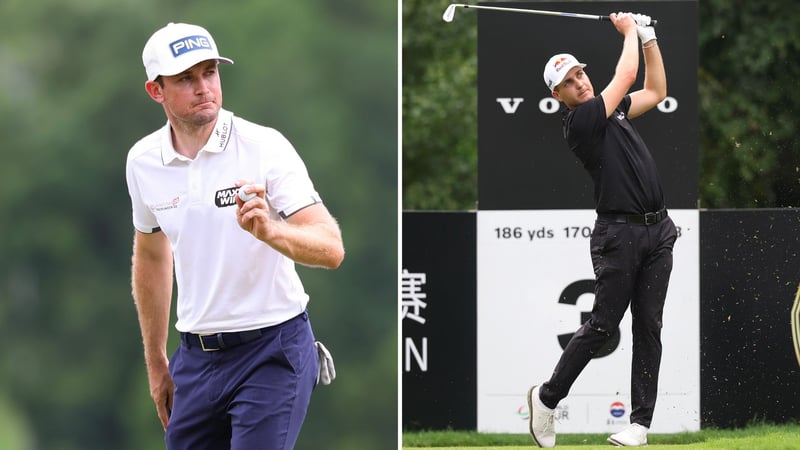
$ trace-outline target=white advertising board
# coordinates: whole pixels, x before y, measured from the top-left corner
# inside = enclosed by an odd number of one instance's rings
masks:
[[[532,211],[477,211],[477,413],[478,432],[528,433],[526,396],[529,386],[548,380],[562,352],[558,336],[574,333],[591,310],[594,298],[591,287],[594,276],[589,253],[589,239],[596,215],[593,210],[536,210]],[[699,214],[698,210],[670,210],[669,214],[679,229],[679,236],[674,249],[674,263],[664,312],[662,336],[663,351],[657,404],[651,429],[655,434],[700,430]],[[630,412],[631,320],[629,310],[620,325],[620,338],[617,346],[609,355],[591,360],[557,410],[556,431],[562,433],[613,433],[628,425]],[[587,288],[575,300],[558,302],[569,285]]]

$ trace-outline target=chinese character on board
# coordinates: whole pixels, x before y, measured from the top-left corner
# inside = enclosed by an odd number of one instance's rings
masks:
[[[426,320],[421,314],[421,310],[426,308],[427,304],[422,300],[426,299],[426,294],[422,291],[422,287],[426,282],[426,273],[410,273],[407,269],[403,269],[401,281],[401,295],[402,319],[408,318],[421,324],[425,324]]]

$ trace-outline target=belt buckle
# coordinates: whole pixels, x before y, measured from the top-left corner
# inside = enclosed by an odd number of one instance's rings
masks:
[[[206,348],[203,337],[214,336],[218,334],[199,334],[197,335],[199,339],[201,346],[202,350],[205,352],[212,352],[221,350],[221,348]],[[218,341],[218,346],[219,344],[219,339]]]
[[[658,222],[658,214],[653,212],[649,212],[644,215],[645,223],[645,225],[652,225]]]

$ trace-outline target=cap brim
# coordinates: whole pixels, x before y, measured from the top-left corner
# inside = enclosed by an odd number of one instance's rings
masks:
[[[168,72],[170,73],[164,72],[160,73],[159,76],[173,76],[181,73],[202,62],[211,60],[216,59],[220,63],[233,65],[234,61],[228,58],[223,57],[219,56],[221,57],[201,59],[196,61],[191,61],[187,63],[189,65],[182,65],[180,69],[174,69]]]

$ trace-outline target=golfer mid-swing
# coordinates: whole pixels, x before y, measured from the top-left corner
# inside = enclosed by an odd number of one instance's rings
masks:
[[[650,110],[666,97],[666,76],[654,29],[648,16],[619,13],[610,15],[611,22],[625,40],[612,80],[597,96],[583,65],[571,54],[557,54],[550,59],[544,69],[544,79],[554,98],[564,103],[563,130],[569,148],[579,159],[592,178],[597,216],[590,242],[590,250],[595,276],[595,300],[590,319],[573,335],[548,381],[532,387],[527,395],[530,414],[530,433],[539,447],[554,447],[556,439],[553,418],[554,409],[567,394],[580,373],[617,328],[625,312],[630,304],[633,321],[633,335],[630,426],[608,438],[612,444],[628,446],[645,445],[655,406],[662,347],[660,339],[663,309],[673,262],[672,251],[677,235],[675,226],[667,214],[663,192],[655,161],[630,120]],[[644,87],[640,90],[628,93],[636,79],[639,66],[639,40],[641,40],[645,63]]]

